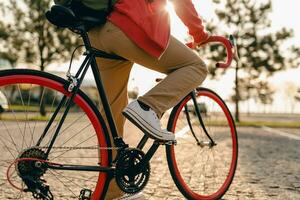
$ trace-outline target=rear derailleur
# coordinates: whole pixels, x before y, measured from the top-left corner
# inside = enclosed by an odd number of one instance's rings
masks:
[[[46,155],[44,151],[43,151],[37,147],[33,147],[31,148],[26,149],[19,155],[19,159],[22,160],[17,163],[16,167],[16,171],[17,171],[19,176],[25,184],[28,187],[23,191],[26,192],[31,192],[33,196],[35,199],[44,200],[52,200],[54,199],[49,186],[45,184],[47,182],[44,180],[40,178],[43,176],[47,169],[47,164],[43,162],[42,161],[46,159]]]
[[[33,197],[36,199],[43,200],[52,200],[54,199],[49,186],[44,184],[45,182],[45,181],[39,178],[36,178],[29,176],[25,177],[22,177],[22,179],[28,188],[24,189],[24,192],[31,192]]]

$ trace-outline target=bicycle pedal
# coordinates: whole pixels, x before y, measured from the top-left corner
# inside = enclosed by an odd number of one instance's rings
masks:
[[[80,193],[79,200],[91,200],[92,195],[92,191],[88,189],[82,189]]]

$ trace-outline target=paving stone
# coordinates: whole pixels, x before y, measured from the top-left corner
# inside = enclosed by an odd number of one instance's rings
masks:
[[[232,184],[227,192],[222,199],[227,200],[280,200],[284,199],[291,200],[296,200],[300,199],[300,156],[299,141],[292,140],[281,137],[277,137],[258,128],[239,128],[239,157],[237,170]],[[161,147],[151,161],[151,176],[147,185],[143,191],[147,200],[180,200],[185,199],[178,190],[172,179],[167,165],[164,147]],[[125,135],[130,144],[136,144],[138,141],[135,134],[136,130],[132,125],[126,124],[126,130],[129,130],[130,135]],[[0,199],[9,199],[7,194],[15,192],[0,180]],[[191,159],[191,161],[185,163],[185,173],[189,174],[198,172],[199,169],[192,169],[200,159]],[[205,184],[199,180],[195,179],[191,176],[188,180],[189,183],[194,183],[200,186]],[[207,169],[211,169],[214,167],[207,164]],[[71,199],[70,196],[65,199]],[[210,176],[214,175],[212,172]],[[63,199],[62,197],[57,199]]]

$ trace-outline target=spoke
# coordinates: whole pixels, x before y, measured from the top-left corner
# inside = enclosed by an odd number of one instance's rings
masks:
[[[9,166],[8,164],[0,164],[0,167],[4,167],[5,168]]]
[[[31,97],[31,93],[32,83],[30,86],[29,92],[29,96],[28,100],[27,105],[25,108],[26,116],[26,121],[28,121],[28,109],[30,105]],[[33,136],[33,131],[32,131],[30,126],[30,122],[28,122],[28,126],[30,134],[31,134],[31,138],[33,137],[32,134]],[[24,131],[26,131],[26,124],[27,124],[25,121],[25,127]],[[31,142],[30,143],[28,147],[32,146],[31,145]]]
[[[71,176],[67,176],[70,178],[82,181],[89,182],[95,184],[96,180],[95,181],[91,181],[93,180],[91,179],[96,177],[92,177],[89,179],[85,179]],[[81,185],[81,187],[82,187],[82,186]]]
[[[83,114],[76,119],[72,122],[65,128],[61,131],[59,135],[61,136],[65,131],[77,122],[84,116],[85,116],[85,113]],[[90,126],[89,124],[88,126]]]
[[[18,175],[14,175],[13,177],[11,174],[10,179],[11,180],[15,180],[15,181],[20,177]]]
[[[85,140],[81,142],[74,146],[74,148],[77,147],[82,144],[86,142],[97,135],[94,134]],[[72,150],[66,150],[66,151],[51,159],[55,159],[61,156],[70,151]]]
[[[67,186],[64,182],[53,173],[52,170],[49,170],[50,173],[61,183],[74,195],[74,197],[78,196],[68,187]]]
[[[20,132],[21,133],[23,138],[25,137],[23,134],[23,130],[22,132],[21,127],[18,119],[17,118],[16,114],[13,109],[11,111],[13,115],[15,118],[16,123]],[[7,99],[8,105],[11,109],[12,107],[12,105],[9,99]],[[4,96],[7,96],[6,92],[2,92],[6,95]],[[23,149],[23,145],[22,148],[20,149]]]
[[[14,159],[16,158],[12,153],[10,150],[15,151],[15,150],[10,148],[5,144],[1,138],[0,139],[1,142],[11,155]]]
[[[77,133],[73,135],[65,141],[60,145],[57,147],[61,147],[67,143],[72,139],[74,138],[81,133],[87,128],[91,126],[91,124],[89,124],[83,128],[77,132]],[[52,153],[56,153],[55,150],[54,152],[50,152]]]
[[[55,97],[53,99],[50,110],[52,112],[54,104],[58,95],[57,96],[58,92],[56,90],[55,92]]]
[[[59,126],[59,124],[63,116],[65,111],[64,112],[60,112],[60,116],[59,117],[57,116],[55,117],[59,119],[54,126],[50,125],[52,126],[48,131],[48,133],[49,135],[52,130],[52,135],[49,139],[49,140],[46,144],[47,147],[51,142],[58,126]],[[61,108],[60,110],[67,104],[68,100],[65,100],[64,104]],[[47,124],[47,122],[45,126],[44,130],[46,128]]]
[[[29,147],[26,142],[25,140],[26,128],[26,121],[25,123],[25,127],[23,131],[23,137],[21,150],[22,149],[24,148],[24,144],[25,142],[25,146],[28,147]],[[18,83],[18,90],[22,104],[22,107],[25,108],[25,106],[23,99],[23,97],[20,89],[20,85]],[[27,114],[26,110],[26,108],[25,111]]]
[[[10,133],[9,130],[4,122],[2,121],[3,126],[4,126],[8,136],[9,137],[11,141],[8,141],[15,146],[17,152],[20,153],[18,150],[18,148]]]
[[[206,152],[205,157],[206,155],[206,159],[204,163],[209,163],[210,158]],[[206,172],[210,173],[209,172],[211,171],[207,168],[207,165],[205,164],[204,165],[204,171],[206,175]],[[209,184],[209,182],[207,182],[207,180],[206,176],[205,174],[205,178],[207,185],[208,185],[206,189],[207,192],[209,188],[209,187],[208,183]]]
[[[33,128],[33,133],[31,139],[31,143],[33,146],[34,142],[34,139],[35,131],[38,120],[36,120]],[[42,100],[44,96],[45,91],[45,87],[43,87],[43,88],[40,101],[39,104],[39,109],[41,106]]]
[[[57,128],[59,124],[59,122],[56,122],[56,124],[49,130],[48,131],[48,136],[50,133],[51,136],[46,144],[47,147],[51,142],[55,133],[55,131]],[[60,120],[59,121],[61,120],[62,114],[60,116]]]
[[[48,135],[51,134],[51,136],[46,144],[47,147],[51,142],[55,133],[56,130],[62,118],[64,112],[61,112],[59,117],[58,117],[59,119],[54,126],[50,125],[52,126],[48,131]],[[46,128],[47,124],[46,122],[46,125],[44,129]],[[65,103],[66,105],[66,102]]]
[[[213,166],[212,168],[213,172],[212,170],[214,181],[214,185],[215,187],[213,188],[218,188],[217,185],[217,178],[219,179],[222,177],[218,177],[216,176],[218,167],[217,167],[215,159],[215,153],[214,149],[211,149],[212,158],[212,162]]]
[[[23,199],[24,197],[24,192],[22,191],[20,191],[19,194],[21,195],[18,197]],[[23,181],[22,183],[22,187],[21,187],[23,190],[25,185]]]
[[[80,185],[76,183],[72,180],[63,175],[62,174],[62,173],[52,170],[51,169],[52,173],[55,173],[60,176],[66,179],[67,181],[72,183],[78,187],[80,188],[83,186],[80,186]],[[80,179],[78,180],[82,180],[84,179]]]

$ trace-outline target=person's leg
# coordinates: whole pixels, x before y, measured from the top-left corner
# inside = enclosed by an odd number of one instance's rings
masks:
[[[115,34],[108,34],[108,39],[103,42],[103,46],[107,46],[107,51],[121,56],[131,61],[156,71],[164,73],[169,75],[164,80],[159,83],[146,94],[138,98],[138,100],[150,106],[157,114],[159,116],[168,109],[175,105],[191,91],[202,83],[207,75],[208,72],[205,63],[201,60],[197,54],[173,37],[170,38],[169,46],[168,47],[160,59],[155,58],[151,56],[134,44],[119,28],[108,22],[106,25],[110,31]]]
[[[111,107],[112,114],[116,125],[119,136],[123,136],[124,125],[125,121],[125,117],[121,113],[128,103],[127,92],[127,85],[131,68],[132,68],[133,63],[128,61],[124,61],[114,60],[109,59],[97,58],[97,64],[99,68],[101,77],[105,90],[109,103]],[[89,37],[91,41],[92,46],[99,49],[105,50],[102,45],[102,41],[105,37],[105,32],[105,27],[99,28],[101,27],[93,29],[89,34]],[[118,187],[114,180],[110,184],[107,194],[106,199],[112,199],[120,197],[124,194]],[[105,116],[103,108],[100,109],[102,116]],[[113,158],[116,155],[116,151],[113,151]]]
[[[161,82],[144,96],[139,98],[141,102],[143,102],[151,107],[159,116],[169,108],[173,106],[194,88],[202,83],[207,74],[207,71],[204,63],[196,54],[174,38],[172,37],[170,41],[170,44],[163,56],[159,60],[151,56],[137,46],[118,28],[108,21],[103,27],[93,29],[89,34],[93,46],[109,53],[114,53],[127,59],[133,62],[137,63],[149,68],[169,75]],[[111,88],[115,88],[115,86],[111,72],[101,75],[102,79],[106,78],[105,88],[110,84]],[[116,79],[121,78],[126,80],[126,88],[127,86],[128,76],[130,69],[128,69],[128,74],[121,72],[113,74]],[[124,96],[124,87],[122,91],[118,91],[112,92],[110,102],[112,103],[118,98],[113,98],[113,94]],[[121,115],[119,111],[128,102],[122,101],[124,103],[120,107],[116,102],[115,105],[119,108],[114,111],[116,118],[118,114]],[[116,121],[120,130],[122,129],[124,121],[120,120],[119,122]],[[118,190],[113,192],[109,192],[109,194],[117,194]],[[97,59],[99,64],[101,70],[101,60]],[[110,186],[109,191],[113,191],[112,186]],[[130,61],[127,66],[132,65]],[[122,116],[118,116],[123,120]],[[128,68],[124,66],[123,69]]]

